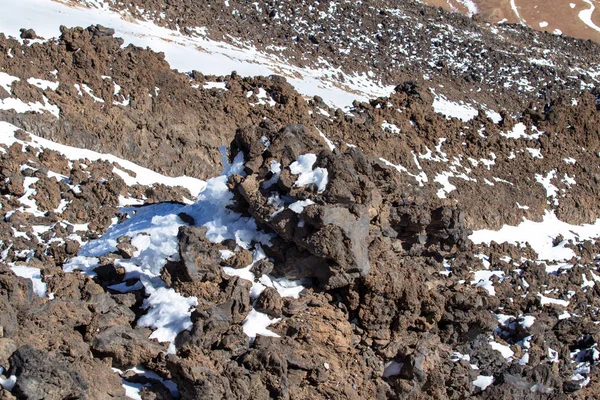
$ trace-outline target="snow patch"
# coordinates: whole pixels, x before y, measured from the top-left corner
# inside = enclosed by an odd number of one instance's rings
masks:
[[[243,324],[243,330],[246,335],[252,339],[256,338],[257,335],[275,337],[279,337],[279,335],[267,329],[267,327],[276,323],[282,319],[280,318],[272,319],[266,314],[256,311],[254,309],[250,311]]]
[[[569,260],[576,255],[571,249],[564,247],[569,240],[579,242],[600,237],[600,218],[593,224],[573,225],[560,221],[552,211],[546,211],[541,222],[525,220],[517,226],[506,225],[498,231],[485,230],[474,231],[469,239],[477,244],[484,243],[488,245],[492,242],[524,245],[528,243],[538,255],[539,260],[559,262]],[[565,240],[555,246],[552,241],[561,234]]]
[[[44,90],[50,89],[50,90],[54,91],[58,90],[59,82],[54,82],[46,80],[34,78],[28,78],[27,81],[28,83],[41,89]]]
[[[401,129],[397,126],[395,124],[389,123],[385,120],[384,120],[381,125],[381,126],[384,131],[388,131],[392,133],[393,134],[399,134],[401,133]]]
[[[437,191],[437,196],[442,199],[446,199],[448,194],[454,190],[456,190],[456,186],[452,185],[449,181],[449,178],[455,175],[450,172],[443,172],[436,175],[433,180],[441,184],[442,188]]]
[[[478,111],[473,107],[462,102],[455,102],[448,100],[444,95],[439,95],[432,91],[434,95],[433,107],[435,112],[444,115],[447,119],[454,118],[459,119],[464,122],[467,122],[474,118],[478,115]]]
[[[7,93],[12,94],[12,87],[11,87],[13,82],[20,81],[20,78],[10,75],[4,72],[0,72],[0,87],[2,87]]]
[[[298,214],[301,214],[306,206],[312,205],[315,204],[312,200],[308,199],[306,200],[300,200],[293,203],[288,206],[288,208]]]
[[[43,298],[47,297],[46,293],[47,287],[46,283],[43,282],[41,276],[41,270],[37,268],[20,265],[12,265],[10,268],[17,276],[31,280],[33,285],[33,290],[36,295]]]
[[[511,359],[514,354],[514,353],[510,348],[509,346],[493,341],[489,342],[493,350],[499,351],[504,358],[507,359]]]
[[[494,379],[493,376],[490,376],[478,375],[475,381],[472,382],[473,385],[480,388],[482,390],[484,390],[492,384]]]
[[[547,297],[539,293],[537,295],[540,299],[540,304],[543,306],[550,304],[558,305],[564,307],[568,307],[569,303],[569,301]]]
[[[293,162],[289,167],[292,174],[299,175],[295,183],[295,186],[302,187],[312,184],[316,184],[318,193],[325,191],[328,180],[328,173],[327,169],[319,167],[313,170],[313,166],[317,159],[315,154],[308,153],[304,155],[299,156],[297,161]]]
[[[464,6],[467,10],[467,16],[471,17],[473,15],[478,13],[478,9],[474,1],[472,0],[455,0],[459,3]]]
[[[12,391],[16,383],[16,376],[14,375],[9,376],[11,377],[6,378],[2,378],[2,374],[4,373],[4,368],[0,366],[0,386],[8,391]]]
[[[201,30],[197,30],[198,35],[188,36],[178,30],[173,30],[159,26],[149,21],[133,19],[103,7],[101,13],[96,9],[65,2],[50,2],[38,0],[20,0],[16,2],[4,1],[0,3],[0,15],[18,15],[27,17],[27,26],[35,29],[38,34],[47,38],[60,36],[59,26],[64,25],[69,27],[99,24],[115,29],[115,35],[124,39],[124,46],[131,44],[144,48],[148,47],[157,52],[163,52],[171,67],[180,71],[198,70],[206,75],[222,75],[224,71],[236,71],[242,76],[269,76],[275,74],[285,76],[290,84],[303,95],[311,97],[317,95],[334,108],[349,109],[354,100],[365,101],[393,93],[394,85],[383,85],[380,81],[365,73],[346,74],[341,67],[334,67],[323,60],[319,67],[297,67],[284,62],[277,56],[263,52],[252,46],[244,44],[237,46],[209,39]],[[4,34],[19,37],[20,33],[19,29],[23,27],[23,18],[4,18],[2,27]]]
[[[155,183],[161,183],[167,186],[181,186],[188,189],[193,196],[205,187],[206,183],[200,179],[184,176],[174,178],[165,176],[131,162],[109,154],[104,154],[89,150],[64,145],[39,137],[28,132],[31,138],[30,142],[24,142],[15,138],[15,132],[19,129],[15,126],[5,121],[0,121],[0,143],[9,147],[16,142],[22,144],[24,148],[30,146],[40,149],[51,149],[63,155],[68,159],[74,161],[81,159],[87,159],[91,161],[104,160],[118,164],[122,168],[133,172],[137,175],[134,177],[130,175],[122,169],[115,167],[114,172],[121,176],[127,185],[151,185]]]
[[[592,29],[598,31],[596,32],[600,32],[600,27],[593,22],[592,18],[593,12],[594,14],[595,7],[591,0],[582,0],[586,3],[591,7],[589,9],[581,10],[578,14],[579,19],[585,24]]]
[[[205,82],[203,86],[204,89],[217,89],[226,90],[227,88],[226,89],[227,82]]]

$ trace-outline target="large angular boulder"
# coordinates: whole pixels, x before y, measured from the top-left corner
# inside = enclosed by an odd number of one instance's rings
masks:
[[[9,359],[11,365],[8,374],[16,376],[16,382],[12,393],[18,397],[32,400],[53,399],[84,398],[88,387],[87,383],[78,372],[70,368],[68,363],[61,357],[52,355],[46,352],[25,345],[16,350]]]

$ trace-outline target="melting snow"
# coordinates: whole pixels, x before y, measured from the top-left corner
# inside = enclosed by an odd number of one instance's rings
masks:
[[[257,335],[275,337],[279,337],[279,335],[267,329],[267,327],[280,321],[281,318],[272,319],[266,314],[257,311],[253,309],[249,313],[244,322],[243,326],[243,330],[245,334],[251,338],[255,338]]]
[[[505,274],[501,271],[492,271],[482,270],[474,273],[474,278],[470,283],[483,288],[492,296],[495,296],[495,289],[491,280],[492,277],[495,276],[500,278]]]
[[[276,105],[277,104],[270,94],[266,92],[267,91],[263,88],[259,88],[257,93],[256,96],[258,98],[258,102],[256,103],[248,103],[252,106],[261,105],[268,105],[272,107]]]
[[[47,111],[58,119],[60,114],[60,109],[55,105],[50,104],[46,96],[43,96],[44,103],[36,102],[25,103],[19,99],[14,98],[10,97],[4,99],[0,99],[0,110],[13,110],[18,113],[34,112],[38,113],[42,113],[45,111]]]
[[[58,90],[59,82],[54,82],[46,80],[34,78],[30,78],[26,80],[28,83],[37,87],[43,90],[50,89],[54,91]]]
[[[264,182],[263,181],[262,187],[264,188],[268,188],[278,182],[280,176],[281,170],[281,163],[278,161],[272,160],[270,166],[270,172],[273,174],[270,179]]]
[[[534,323],[536,318],[532,316],[525,316],[523,317],[522,317],[519,323],[522,327],[526,329],[531,327]]]
[[[401,165],[397,165],[392,163],[384,158],[380,158],[381,161],[388,166],[392,167],[401,173],[405,173],[414,178],[418,182],[419,186],[424,186],[424,182],[428,182],[428,179],[426,174],[423,170],[418,174],[413,174],[409,172],[407,168]]]
[[[324,140],[331,151],[335,150],[335,146],[333,142],[329,139],[316,127],[315,128],[319,134]]]
[[[475,381],[472,382],[473,385],[478,387],[482,390],[484,390],[493,383],[493,376],[490,376],[478,375]]]
[[[14,142],[21,143],[24,147],[31,146],[41,149],[49,149],[54,150],[63,155],[70,160],[87,159],[91,161],[104,160],[115,163],[127,170],[134,172],[137,176],[133,177],[123,170],[115,167],[114,172],[118,174],[123,178],[127,185],[151,185],[155,183],[161,183],[167,186],[181,186],[188,189],[192,195],[197,194],[205,186],[205,182],[199,179],[184,176],[175,178],[165,176],[131,162],[109,154],[98,153],[90,150],[77,148],[56,143],[46,139],[30,134],[31,141],[26,143],[15,138],[15,133],[18,129],[17,127],[4,121],[0,121],[0,143],[10,147]]]
[[[523,137],[527,137],[526,133],[526,126],[522,123],[517,123],[510,132],[506,133],[500,132],[500,135],[509,138],[517,139]]]
[[[93,102],[104,103],[104,100],[101,98],[97,97],[93,94],[93,90],[87,85],[85,84],[81,84],[81,88],[95,101]]]
[[[292,174],[299,175],[295,183],[295,186],[302,187],[312,184],[316,184],[319,193],[324,191],[328,182],[328,173],[327,169],[319,167],[313,170],[313,166],[316,161],[317,155],[309,153],[304,155],[299,156],[297,161],[293,162],[289,167]]]
[[[561,306],[566,307],[569,305],[569,301],[562,300],[558,299],[550,298],[539,293],[536,295],[540,298],[540,302],[542,306],[548,305],[549,304],[553,304]]]
[[[497,342],[491,340],[490,345],[494,350],[495,350],[500,352],[505,359],[507,359],[511,358],[514,354],[514,353],[510,348],[509,346],[501,344]]]
[[[138,326],[150,327],[155,329],[150,336],[151,340],[154,338],[161,342],[171,342],[169,352],[174,354],[175,350],[173,343],[178,333],[182,331],[191,329],[192,323],[190,319],[191,310],[198,304],[196,297],[185,297],[171,289],[164,288],[164,282],[158,277],[151,280],[142,279],[142,283],[145,287],[147,298],[144,299],[142,307],[148,310],[138,321]]]
[[[485,230],[474,231],[470,238],[475,244],[484,243],[489,245],[493,241],[497,243],[507,243],[524,245],[528,243],[538,255],[538,260],[553,261],[567,261],[576,255],[571,249],[564,247],[568,240],[581,241],[600,237],[600,219],[596,220],[595,224],[573,225],[560,221],[552,211],[546,211],[541,222],[536,222],[525,220],[518,226],[512,226],[506,225],[501,229],[497,231]],[[555,246],[552,241],[561,234],[564,239],[559,245]]]
[[[492,110],[486,110],[485,113],[488,118],[489,118],[496,124],[500,123],[502,120],[501,114],[497,112]]]
[[[540,174],[536,174],[535,177],[536,181],[544,186],[548,198],[554,198],[554,205],[558,205],[558,200],[556,197],[558,192],[558,188],[551,183],[552,179],[556,179],[556,170],[551,170],[544,176]]]
[[[452,185],[449,181],[449,178],[455,176],[449,172],[443,172],[436,175],[433,180],[441,184],[442,188],[437,191],[437,196],[442,199],[447,198],[447,194],[454,190],[456,190],[456,186]]]
[[[293,203],[288,206],[288,208],[298,214],[301,214],[305,207],[316,203],[309,199],[306,200],[300,200]]]
[[[579,19],[585,24],[592,29],[597,30],[595,31],[600,32],[600,27],[595,24],[592,19],[592,16],[594,12],[595,8],[595,7],[591,0],[582,0],[586,3],[591,7],[589,9],[581,10],[578,15]]]
[[[521,17],[518,10],[514,0],[510,0],[511,7],[516,16],[518,20],[521,25],[524,25],[526,21],[522,18]]]
[[[217,89],[226,90],[226,88],[227,82],[206,82],[203,86],[204,89]]]
[[[15,375],[11,375],[11,376],[7,378],[3,378],[1,377],[4,372],[4,368],[0,366],[0,386],[8,391],[12,391],[16,383],[16,377]]]
[[[42,281],[41,274],[41,270],[37,268],[20,265],[14,265],[10,267],[17,276],[31,280],[33,285],[33,290],[36,295],[43,298],[47,297],[46,292],[47,288],[46,284]]]
[[[302,68],[283,63],[275,56],[264,53],[250,46],[238,47],[223,42],[213,41],[202,35],[190,37],[183,34],[178,31],[159,26],[147,21],[129,19],[104,7],[101,13],[95,9],[59,2],[51,2],[40,0],[20,0],[16,2],[0,1],[0,15],[20,15],[27,16],[27,26],[35,29],[38,34],[46,38],[57,37],[60,33],[59,28],[62,24],[69,27],[99,24],[115,29],[115,35],[125,40],[124,47],[130,43],[143,48],[149,47],[158,52],[163,52],[171,67],[183,71],[199,70],[206,75],[220,75],[227,71],[236,71],[243,76],[268,76],[274,74],[286,76],[288,81],[301,93],[310,97],[318,95],[335,108],[349,108],[354,100],[362,101],[388,95],[393,92],[394,85],[385,86],[366,74],[347,75],[341,67],[336,68],[324,62],[321,68]],[[3,32],[7,35],[19,37],[23,22],[23,18],[4,18],[3,23]]]
[[[398,134],[401,133],[401,129],[397,126],[395,124],[389,123],[388,122],[384,120],[381,126],[383,130],[386,130],[394,134]]]
[[[124,283],[113,286],[115,290],[125,292],[144,288],[146,296],[142,306],[148,311],[138,321],[138,325],[154,328],[151,337],[163,342],[171,342],[169,352],[175,352],[173,341],[179,332],[192,327],[190,315],[197,302],[196,297],[186,297],[166,287],[160,276],[161,271],[168,259],[175,260],[179,259],[177,234],[180,226],[184,224],[178,215],[183,212],[191,216],[197,224],[207,227],[207,238],[213,242],[221,242],[226,239],[234,239],[240,248],[254,248],[253,263],[242,269],[224,268],[225,272],[252,281],[251,297],[256,298],[265,287],[273,287],[283,296],[297,297],[304,288],[298,281],[263,276],[256,282],[251,270],[252,264],[266,257],[259,244],[269,245],[271,236],[259,230],[254,220],[236,213],[227,208],[234,195],[227,189],[227,177],[234,173],[243,174],[243,154],[239,153],[232,164],[227,164],[223,174],[207,181],[196,203],[187,205],[164,203],[137,208],[125,208],[120,211],[128,214],[130,218],[119,224],[113,226],[100,238],[83,245],[78,256],[63,266],[66,271],[81,270],[90,275],[98,264],[98,257],[116,250],[118,237],[129,236],[137,250],[131,259],[117,261],[118,266],[125,269],[124,281],[139,280],[134,286],[128,286]],[[253,309],[244,322],[243,328],[248,336],[264,335],[275,336],[267,327],[279,321]],[[299,163],[301,170],[311,169],[314,161],[311,156]],[[306,206],[309,202],[299,202],[295,207]],[[232,254],[222,254],[226,258]]]
[[[0,72],[0,87],[2,87],[7,93],[12,94],[12,88],[11,86],[13,82],[20,81],[20,78],[10,75],[4,72]]]
[[[457,0],[457,2],[461,4],[465,7],[467,8],[467,15],[470,17],[478,13],[478,9],[474,1],[472,0]]]

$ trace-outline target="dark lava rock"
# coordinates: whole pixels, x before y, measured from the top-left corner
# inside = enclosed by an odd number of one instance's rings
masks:
[[[8,375],[15,375],[17,379],[13,391],[16,396],[32,400],[53,399],[66,399],[85,398],[88,385],[77,372],[71,369],[68,362],[58,355],[52,355],[46,352],[38,350],[26,345],[21,347],[11,355]]]
[[[112,326],[96,334],[91,343],[92,350],[99,358],[112,357],[113,366],[120,368],[125,368],[138,365],[148,361],[163,351],[163,347],[148,339],[146,334],[140,330],[136,330],[128,326]]]
[[[185,267],[185,278],[188,280],[212,280],[219,276],[221,272],[220,263],[220,254],[206,237],[206,228],[201,226],[183,226],[179,228],[178,236],[180,257]]]

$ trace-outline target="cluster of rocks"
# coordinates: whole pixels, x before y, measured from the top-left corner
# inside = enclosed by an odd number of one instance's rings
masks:
[[[283,123],[308,122],[308,110],[305,101],[283,78],[275,77],[244,78],[235,73],[224,77],[205,76],[197,71],[185,75],[172,70],[162,54],[132,46],[122,47],[123,39],[113,37],[114,30],[95,25],[86,29],[62,27],[60,38],[56,41],[47,41],[43,43],[23,44],[0,33],[0,55],[3,71],[21,79],[11,84],[12,96],[26,102],[44,102],[43,97],[60,109],[59,120],[48,113],[16,113],[11,110],[0,110],[0,118],[38,136],[69,145],[96,151],[110,153],[167,175],[176,176],[186,175],[205,179],[219,174],[222,168],[219,147],[228,145],[237,127],[249,122],[259,123],[265,116],[274,121]],[[277,109],[264,106],[252,107],[260,88],[265,88],[278,105]],[[36,87],[26,81],[32,77],[58,83],[57,89]],[[204,88],[205,82],[217,80],[227,86],[226,90]],[[1,86],[0,99],[11,97]],[[92,95],[83,90],[86,86]]]
[[[125,393],[120,379],[101,358],[110,357],[114,368],[148,361],[165,350],[163,346],[148,340],[149,330],[131,328],[142,300],[142,294],[112,294],[93,280],[78,273],[63,273],[63,264],[78,253],[82,243],[99,236],[118,218],[121,197],[158,202],[183,200],[183,196],[191,197],[185,188],[165,188],[163,184],[147,187],[137,185],[127,186],[121,177],[114,172],[115,164],[103,161],[69,160],[56,151],[42,148],[23,130],[15,133],[17,141],[10,146],[2,145],[0,157],[0,201],[3,217],[0,221],[0,240],[2,247],[0,266],[0,366],[6,369],[6,376],[16,375],[17,379],[12,392],[2,391],[1,398],[90,398],[123,397]],[[31,281],[14,275],[13,268],[27,268],[38,271],[38,280],[45,282],[45,292],[52,295],[44,297]],[[101,277],[111,258],[101,261],[98,272]]]
[[[123,369],[122,379],[141,386],[143,398],[168,398],[172,395],[161,381],[174,381],[182,398],[208,397],[252,398],[333,397],[361,398],[421,396],[441,398],[464,398],[481,392],[472,382],[481,374],[494,376],[494,384],[485,395],[525,395],[533,387],[558,394],[581,388],[567,379],[573,368],[564,362],[556,369],[545,359],[549,349],[559,352],[565,361],[576,348],[592,361],[595,326],[590,318],[561,321],[557,309],[538,309],[534,290],[519,301],[519,274],[497,284],[498,297],[490,296],[484,289],[459,283],[482,263],[474,254],[482,250],[469,244],[461,210],[407,185],[397,172],[353,147],[329,149],[319,137],[298,124],[280,127],[264,121],[258,125],[238,130],[231,147],[231,157],[242,151],[246,159],[244,175],[232,175],[228,183],[234,194],[233,210],[254,216],[264,230],[279,234],[265,250],[270,258],[254,266],[256,277],[268,272],[277,276],[314,278],[314,283],[297,298],[282,298],[275,290],[266,289],[254,303],[250,297],[250,282],[226,275],[220,266],[246,267],[253,258],[249,252],[237,249],[234,242],[210,243],[204,227],[196,227],[188,216],[180,217],[192,225],[179,228],[180,261],[169,261],[161,276],[169,287],[198,298],[198,307],[192,314],[192,329],[182,332],[175,341],[176,354],[166,354],[166,346],[147,339],[150,330],[134,327],[142,313],[143,288],[123,295],[106,288],[120,280],[123,273],[114,262],[136,252],[129,237],[120,237],[117,251],[101,258],[94,280],[77,273],[64,273],[60,267],[65,260],[48,252],[42,277],[53,299],[34,297],[30,281],[16,276],[5,265],[2,270],[3,322],[2,363],[17,380],[14,389],[1,395],[40,398],[123,396],[122,381],[109,367]],[[538,289],[546,285],[577,291],[578,312],[584,313],[584,303],[594,304],[593,293],[578,290],[577,274],[548,276],[542,265],[522,264],[528,284]],[[298,186],[289,166],[305,154],[315,154],[314,167],[328,170],[328,183],[323,191],[316,185]],[[489,345],[489,337],[496,332],[496,339],[510,345],[532,334],[529,365],[510,363]],[[241,325],[252,308],[282,320],[271,328],[281,336],[248,338]],[[59,159],[50,166],[60,165],[61,156],[27,151],[14,144],[3,159],[37,167],[46,160]],[[499,325],[495,313],[501,307],[511,315],[536,312],[536,323],[526,328],[516,324]],[[507,250],[515,260],[524,252],[510,246],[497,246],[489,257],[496,268]],[[591,242],[577,250],[582,263],[593,263],[597,245]],[[440,276],[444,259],[452,259],[453,277]],[[140,376],[130,369],[138,365],[159,374],[155,377]],[[87,177],[109,184],[107,168]],[[283,199],[283,210],[269,203],[274,194]],[[235,257],[224,262],[219,250],[235,251]],[[311,201],[298,214],[290,204]],[[470,355],[470,360],[450,358],[455,351]],[[273,179],[273,162],[281,164],[278,179]],[[28,266],[38,262],[39,254],[28,259]],[[85,190],[82,195],[93,200],[94,192]],[[12,168],[15,181],[16,169],[27,175],[27,168]],[[16,262],[10,250],[6,262]],[[504,264],[508,276],[513,266]],[[93,162],[85,171],[96,170]],[[101,215],[90,214],[90,218],[102,219]]]
[[[3,119],[39,136],[66,144],[114,154],[171,176],[186,175],[205,179],[218,174],[222,168],[219,148],[230,143],[239,127],[257,125],[265,118],[275,124],[303,124],[308,131],[320,131],[341,149],[348,144],[357,146],[371,157],[384,159],[400,167],[403,185],[409,190],[419,182],[426,197],[439,194],[439,177],[448,177],[455,190],[445,193],[450,205],[460,203],[466,223],[472,228],[498,228],[507,223],[516,224],[524,218],[537,221],[546,209],[554,209],[559,218],[572,223],[592,222],[597,214],[595,182],[598,177],[594,172],[598,144],[589,132],[597,129],[598,118],[597,89],[586,92],[567,90],[523,106],[508,101],[500,105],[500,123],[493,123],[483,105],[476,117],[466,122],[435,113],[432,106],[435,98],[430,89],[437,88],[436,83],[406,74],[397,77],[399,85],[389,97],[374,99],[367,103],[356,102],[349,112],[331,109],[318,97],[306,101],[280,76],[244,78],[235,73],[220,77],[205,76],[198,72],[179,74],[171,70],[162,55],[130,46],[121,49],[122,40],[113,37],[107,28],[93,26],[86,29],[64,29],[58,41],[22,45],[16,40],[0,36],[0,54],[6,72],[22,79],[12,84],[12,96],[27,101],[41,101],[43,95],[60,108],[59,120],[47,113],[16,113],[11,110],[0,111]],[[560,191],[557,205],[547,194],[543,186],[532,182],[537,174],[544,177],[555,172],[552,183]],[[27,82],[32,77],[59,81],[58,90],[42,89]],[[443,83],[446,89],[453,87],[457,92],[469,92],[476,87],[463,80]],[[505,137],[519,124],[523,124],[525,135],[516,140]],[[258,93],[262,90],[275,102],[273,106],[258,103]],[[227,89],[205,89],[203,85],[211,81],[222,82]],[[96,98],[77,92],[83,83],[88,86]],[[576,177],[577,185],[571,185],[565,176]],[[576,164],[565,163],[564,158],[577,159]],[[394,126],[398,131],[390,131],[385,124]],[[517,162],[521,166],[516,174],[514,166]]]
[[[369,245],[378,235],[394,239],[393,246],[402,254],[418,255],[424,252],[448,251],[466,244],[468,234],[462,213],[455,207],[432,203],[418,194],[404,191],[393,172],[380,161],[368,158],[362,151],[355,148],[336,149],[332,151],[325,147],[321,138],[313,136],[300,125],[289,125],[278,131],[272,123],[264,122],[258,126],[238,130],[234,142],[234,147],[244,152],[247,177],[230,176],[231,189],[239,193],[237,208],[248,212],[262,225],[278,234],[275,245],[266,249],[268,255],[276,260],[276,273],[295,279],[308,277],[317,278],[326,289],[346,286],[359,277],[366,277],[372,267],[369,261]],[[289,167],[299,156],[316,153],[313,168],[327,170],[326,190],[321,190],[317,184],[298,185]],[[274,178],[273,163],[280,172]],[[301,209],[294,208],[293,204],[302,204]]]

